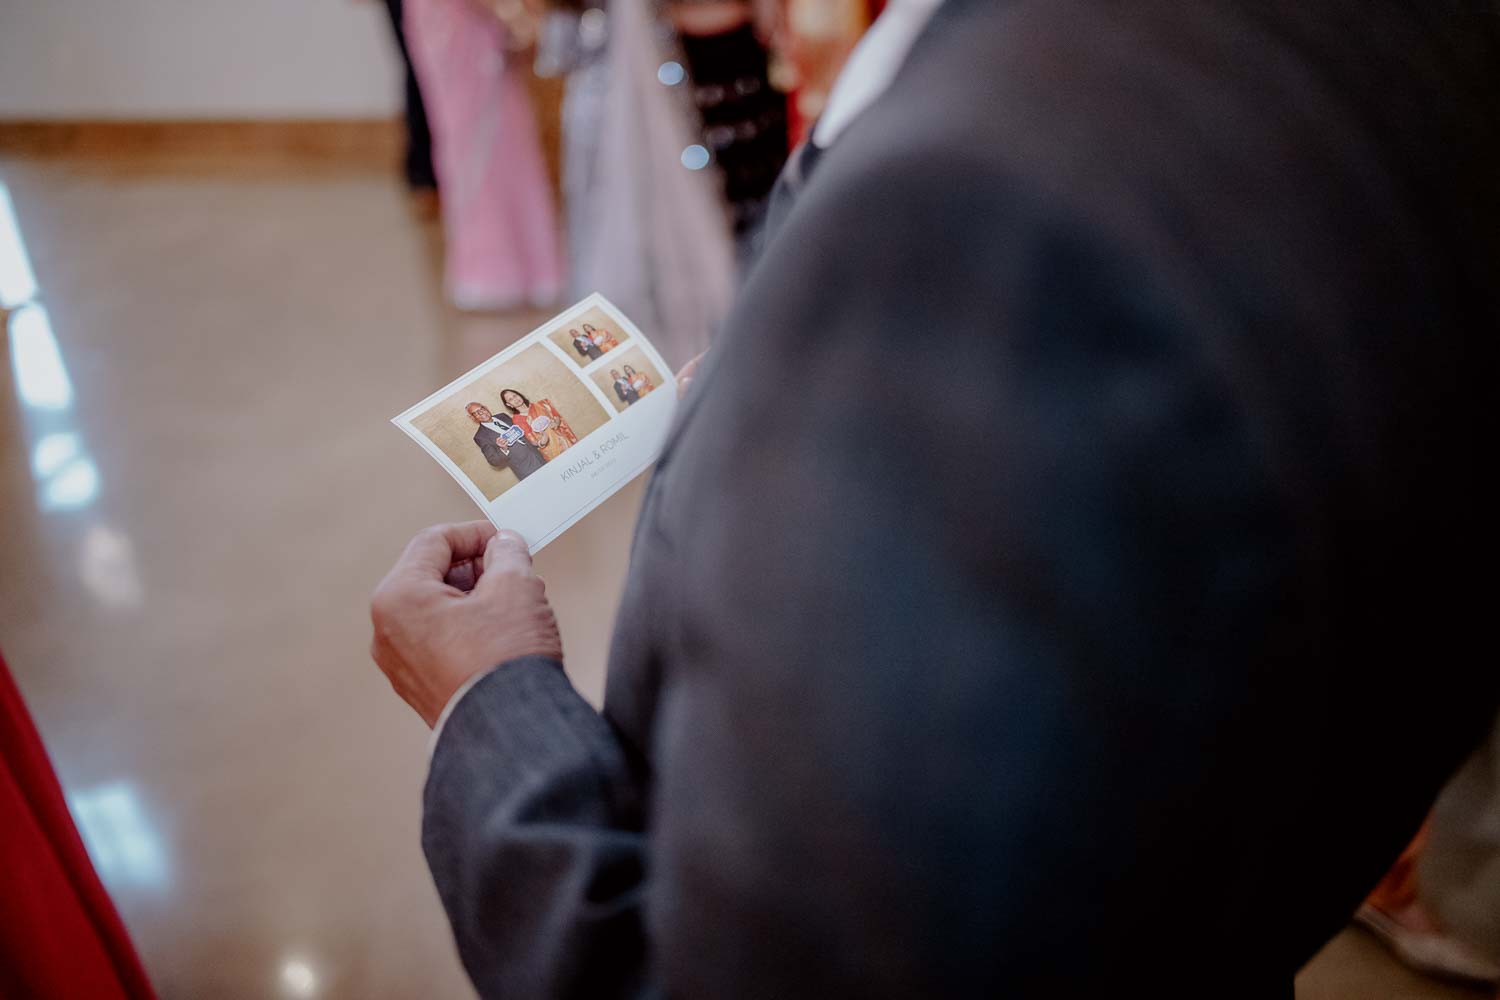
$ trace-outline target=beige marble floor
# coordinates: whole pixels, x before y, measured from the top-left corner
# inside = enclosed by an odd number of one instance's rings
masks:
[[[469,500],[386,419],[527,330],[529,317],[461,318],[437,297],[434,232],[412,218],[397,183],[377,170],[12,160],[0,169],[36,280],[35,303],[14,315],[8,335],[12,364],[0,387],[0,640],[90,839],[92,851],[164,998],[332,997],[365,999],[470,997],[418,849],[418,799],[427,731],[391,694],[367,659],[366,595],[409,535],[428,522],[474,516]],[[579,685],[595,697],[640,487],[637,483],[540,555]],[[1403,974],[1365,937],[1346,933],[1304,974],[1298,994],[1308,1000],[1471,997]],[[0,293],[23,280],[4,257],[6,214],[0,198]]]

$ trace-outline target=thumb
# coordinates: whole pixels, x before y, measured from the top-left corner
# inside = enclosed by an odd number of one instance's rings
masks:
[[[517,532],[506,529],[498,532],[488,541],[484,556],[484,571],[481,582],[492,577],[498,582],[503,578],[528,577],[534,575],[531,553],[523,537]]]

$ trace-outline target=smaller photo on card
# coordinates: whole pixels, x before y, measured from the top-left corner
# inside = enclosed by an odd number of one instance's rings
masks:
[[[549,330],[547,336],[557,346],[581,369],[617,353],[632,337],[632,333],[601,307],[589,309]]]
[[[662,374],[641,349],[632,347],[593,370],[591,376],[596,384],[605,394],[618,412],[622,412],[642,401],[665,384]]]
[[[392,420],[450,474],[497,526],[520,532],[534,551],[546,545],[655,462],[669,430],[677,399],[671,373],[647,338],[602,296],[593,295]],[[585,323],[595,330],[609,330],[610,354],[619,364],[598,360],[597,371],[582,372],[572,346],[558,343],[558,331],[582,330]]]

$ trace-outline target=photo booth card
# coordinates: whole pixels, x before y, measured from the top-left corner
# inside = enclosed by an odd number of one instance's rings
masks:
[[[640,330],[604,297],[595,293],[392,420],[462,486],[495,525],[520,532],[536,552],[649,467],[660,453],[677,403],[674,375]]]

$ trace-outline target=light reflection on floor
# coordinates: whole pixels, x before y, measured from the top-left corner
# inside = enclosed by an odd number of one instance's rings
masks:
[[[78,791],[67,796],[69,808],[99,875],[109,886],[158,891],[168,889],[170,877],[167,848],[148,820],[135,788],[129,782],[116,782],[102,787]]]

